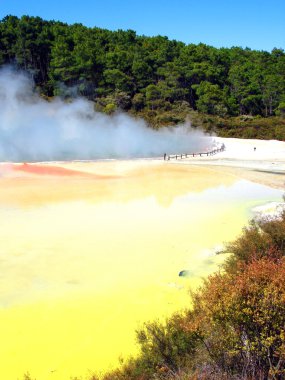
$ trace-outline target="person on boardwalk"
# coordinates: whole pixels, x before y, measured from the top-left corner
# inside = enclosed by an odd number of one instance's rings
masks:
[[[166,153],[164,153],[164,160],[166,160]]]

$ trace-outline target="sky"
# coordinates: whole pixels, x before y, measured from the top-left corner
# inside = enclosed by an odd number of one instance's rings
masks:
[[[0,19],[9,14],[19,16],[26,15],[39,16],[46,20],[58,20],[69,24],[80,23],[89,27],[95,26],[112,30],[121,29],[125,30],[130,29],[135,30],[137,34],[149,36],[160,35],[187,43],[203,43],[217,47],[224,47],[239,46],[253,49],[270,51],[274,48],[285,48],[285,0],[138,0],[51,0],[47,1],[33,0],[0,0]]]

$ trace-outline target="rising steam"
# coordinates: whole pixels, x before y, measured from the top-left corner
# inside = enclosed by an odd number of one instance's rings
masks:
[[[23,73],[17,72],[10,68],[0,69],[0,161],[12,161],[16,162],[27,161],[70,160],[80,159],[78,160],[105,158],[128,158],[161,156],[165,154],[196,151],[200,149],[204,150],[212,144],[212,139],[201,132],[184,125],[176,128],[164,128],[157,131],[147,127],[143,120],[136,120],[122,113],[110,116],[95,112],[93,103],[81,98],[76,99],[71,103],[67,103],[58,98],[50,102],[44,100],[35,93],[33,82]]]

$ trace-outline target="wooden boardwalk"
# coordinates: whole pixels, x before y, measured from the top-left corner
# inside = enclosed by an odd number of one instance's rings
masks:
[[[208,156],[212,156],[225,150],[225,145],[223,144],[220,148],[214,149],[212,151],[193,153],[186,153],[171,155],[164,154],[164,160],[170,160],[174,159],[176,160],[185,158],[198,157]]]

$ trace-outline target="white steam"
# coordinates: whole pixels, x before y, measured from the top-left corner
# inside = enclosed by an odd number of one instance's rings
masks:
[[[174,128],[164,128],[157,131],[147,127],[143,121],[134,119],[122,113],[110,116],[95,112],[93,103],[80,98],[69,104],[58,98],[50,102],[43,100],[34,91],[34,84],[25,74],[17,72],[9,68],[0,69],[0,161],[19,161],[78,160],[106,158],[128,158],[161,156],[165,153],[170,154],[188,153],[199,150],[206,150],[212,143],[212,138],[204,135],[201,131],[193,130],[186,126],[182,126]]]

